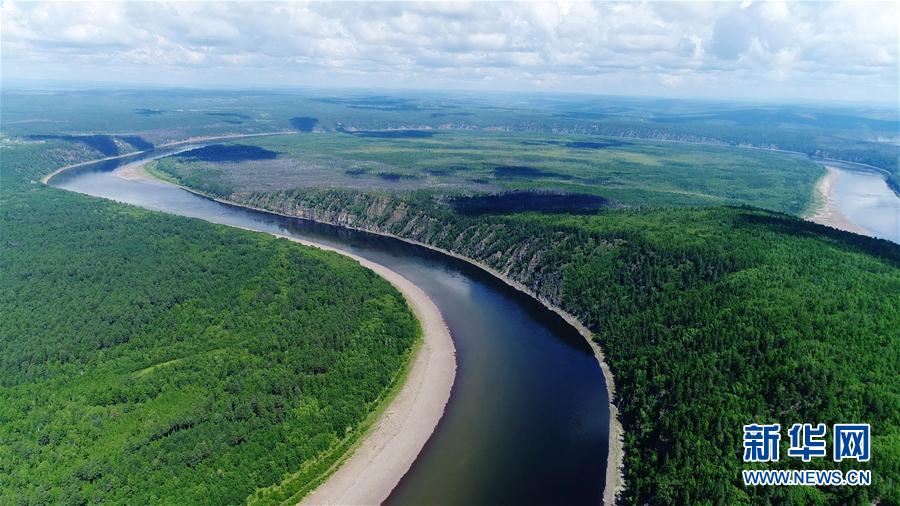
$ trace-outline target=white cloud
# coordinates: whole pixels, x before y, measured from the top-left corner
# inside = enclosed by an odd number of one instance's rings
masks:
[[[26,3],[2,2],[3,75],[42,78],[108,79],[115,75],[134,82],[193,84],[264,85],[268,84],[454,87],[531,88],[618,93],[714,95],[896,100],[898,81],[898,7],[896,3],[618,3],[559,2],[337,3]]]

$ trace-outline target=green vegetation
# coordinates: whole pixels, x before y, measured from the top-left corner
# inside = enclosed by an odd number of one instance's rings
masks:
[[[900,249],[892,243],[836,231],[783,214],[746,207],[684,207],[645,207],[573,214],[460,212],[457,199],[447,198],[461,189],[436,185],[406,192],[316,188],[262,191],[279,169],[260,164],[203,164],[176,158],[161,160],[155,167],[177,180],[240,203],[414,239],[473,258],[522,283],[585,322],[603,348],[616,379],[620,416],[625,428],[627,504],[792,504],[900,503],[900,385],[895,376],[900,359]],[[874,429],[873,461],[860,467],[874,469],[874,486],[821,489],[761,487],[748,489],[740,483],[742,425],[754,422],[870,423]],[[482,141],[440,134],[428,139],[393,139],[354,150],[355,137],[332,137],[267,139],[259,145],[282,154],[338,152],[330,142],[344,146],[343,157],[361,163],[392,164],[392,170],[452,170],[462,157],[481,157],[480,165],[492,167],[504,159],[503,175],[522,178],[504,188],[545,188],[541,179],[552,178],[552,188],[591,174],[554,161],[558,147],[531,153],[491,150],[491,145],[509,146],[507,135]],[[726,160],[736,176],[723,169],[719,175],[732,181],[748,176]],[[647,191],[647,202],[661,203],[672,193]],[[650,189],[667,178],[647,170]],[[502,194],[495,208],[507,207],[517,194]],[[804,468],[830,468],[837,465],[822,459]],[[779,465],[801,467],[798,461],[784,458]],[[797,181],[785,181],[782,191],[789,194]],[[717,180],[698,178],[708,188],[716,188]],[[533,204],[534,193],[512,205]],[[333,174],[351,162],[341,161],[331,168]],[[625,168],[630,166],[618,160],[608,166]],[[490,195],[477,202],[490,208]],[[450,155],[452,141],[457,143],[456,155]],[[282,172],[280,184],[293,179]]]
[[[562,306],[573,310],[595,331],[619,385],[620,415],[626,429],[626,502],[676,504],[709,503],[868,503],[878,499],[887,504],[900,503],[900,389],[895,368],[900,361],[900,249],[890,244],[834,232],[785,216],[744,209],[715,209],[609,214],[586,219],[511,217],[510,228],[538,226],[547,230],[574,230],[583,246],[566,257],[571,262],[563,269]],[[806,420],[834,424],[847,420],[864,421],[876,426],[873,444],[875,483],[872,488],[815,490],[767,488],[748,490],[739,483],[741,446],[739,427],[747,421],[789,424]],[[782,459],[781,466],[804,467],[794,459]],[[813,467],[836,467],[825,460]],[[593,251],[589,245],[608,243]]]
[[[402,297],[390,284],[347,258],[266,236],[147,211],[57,190],[34,183],[41,175],[64,163],[102,155],[86,146],[52,139],[34,143],[3,144],[0,201],[0,465],[0,504],[203,503],[279,502],[309,489],[367,429],[379,407],[401,381],[421,330]]]
[[[377,94],[349,91],[328,93],[299,90],[266,92],[171,90],[54,90],[46,91],[3,89],[3,135],[14,137],[51,134],[139,132],[141,138],[156,145],[192,136],[283,131],[380,131],[359,134],[398,138],[396,133],[385,134],[384,129],[436,129],[487,133],[500,131],[546,135],[552,134],[596,136],[788,150],[819,158],[832,158],[874,165],[888,172],[895,189],[900,190],[897,135],[900,119],[895,109],[864,106],[792,105],[746,104],[696,100],[668,100],[582,95],[429,93]]]
[[[599,195],[629,206],[748,204],[796,214],[804,213],[810,205],[816,180],[825,173],[820,166],[804,158],[786,154],[713,146],[643,141],[625,141],[575,135],[555,136],[529,134],[440,131],[427,138],[401,136],[384,138],[336,133],[249,138],[230,144],[232,150],[244,152],[254,148],[264,153],[278,152],[277,160],[231,160],[201,161],[186,155],[159,160],[156,167],[181,179],[189,185],[223,197],[239,192],[305,187],[374,189],[395,193],[438,188],[443,193],[495,192],[509,190],[552,190]]]
[[[153,476],[186,486],[180,499],[202,489],[204,499],[239,500],[263,485],[270,501],[297,497],[351,440],[341,438],[346,407],[358,432],[378,395],[385,396],[409,349],[414,329],[396,294],[352,269],[346,275],[372,292],[355,322],[383,316],[382,300],[404,326],[388,355],[356,357],[381,364],[352,392],[324,378],[341,367],[339,359],[324,372],[279,338],[296,285],[282,284],[300,272],[341,271],[342,262],[273,241],[48,190],[31,183],[51,163],[83,159],[115,138],[72,143],[32,135],[132,132],[155,144],[194,135],[302,130],[313,133],[241,140],[235,153],[278,153],[275,158],[231,160],[178,157],[158,161],[153,170],[180,183],[235,202],[411,238],[470,257],[509,276],[583,320],[595,333],[616,376],[618,404],[626,433],[626,490],[622,499],[629,504],[900,504],[900,247],[800,221],[822,169],[802,157],[734,146],[787,150],[877,165],[898,178],[895,111],[799,106],[774,107],[593,97],[422,95],[403,97],[359,94],[134,92],[116,94],[4,94],[2,319],[3,347],[30,358],[0,386],[0,490],[32,502],[63,500],[62,493],[114,499],[119,487]],[[874,486],[831,488],[745,488],[741,483],[741,425],[753,422],[872,423],[873,458]],[[276,372],[286,363],[302,373],[297,409],[267,410],[285,396],[266,370],[236,390],[228,373],[236,360],[264,363],[272,353]],[[260,421],[250,391],[257,391],[264,416],[308,416],[313,406],[324,435],[302,450],[282,422],[233,447],[225,439]],[[165,257],[179,267],[179,283],[204,289],[200,299],[178,298],[180,288],[164,284]],[[204,339],[177,341],[178,331],[202,318]],[[226,285],[252,296],[236,306],[217,299]],[[164,309],[142,295],[155,279],[165,287]],[[250,279],[235,272],[233,253],[260,269]],[[198,439],[140,463],[154,449],[196,435]],[[125,266],[147,270],[148,282],[122,277]],[[60,327],[91,329],[63,341]],[[342,289],[326,283],[313,293],[327,297]],[[369,404],[343,406],[334,391]],[[95,474],[97,458],[106,458],[112,470]],[[53,486],[28,481],[38,474],[54,477]],[[107,405],[119,394],[144,401]],[[249,420],[231,423],[231,412],[250,414]],[[804,468],[827,468],[837,465],[822,459]],[[34,336],[55,338],[46,350]],[[316,350],[332,358],[326,339]],[[237,465],[244,474],[219,478]],[[249,490],[230,497],[232,483]],[[353,374],[368,374],[368,365],[359,363]],[[56,445],[74,438],[87,446]],[[240,315],[264,314],[262,323]],[[103,354],[87,352],[100,341]],[[569,203],[559,192],[579,194]],[[215,321],[217,312],[237,318]],[[803,466],[788,458],[780,466]],[[125,323],[142,333],[123,332]]]

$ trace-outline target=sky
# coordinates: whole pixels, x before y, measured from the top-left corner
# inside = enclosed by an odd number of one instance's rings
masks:
[[[275,3],[257,2],[159,3],[24,3],[5,0],[1,6],[0,67],[4,80],[19,79],[97,81],[172,86],[456,89],[579,92],[619,95],[793,100],[898,102],[900,2],[864,3],[816,3],[558,2],[476,2],[472,3],[350,2]]]

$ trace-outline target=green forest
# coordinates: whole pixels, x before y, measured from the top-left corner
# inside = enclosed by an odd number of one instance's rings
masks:
[[[672,101],[651,102],[575,97],[555,102],[536,97],[367,96],[278,93],[115,92],[4,95],[0,184],[0,503],[165,502],[278,502],[302,496],[371,422],[372,415],[400,380],[420,330],[400,295],[386,283],[348,260],[262,236],[44,188],[39,177],[59,165],[195,136],[294,130],[296,135],[246,139],[159,160],[153,172],[213,196],[252,206],[414,239],[480,261],[576,316],[591,329],[616,377],[616,402],[625,431],[625,504],[900,504],[900,246],[802,221],[823,168],[805,157],[764,150],[792,149],[817,158],[838,158],[877,165],[898,179],[897,146],[866,140],[879,132],[896,132],[896,112],[824,111],[809,107],[762,108]],[[867,464],[840,466],[873,469],[872,487],[744,487],[740,480],[742,424],[755,423],[871,423],[874,457]],[[825,458],[807,466],[788,458],[777,465],[822,469],[838,466]],[[140,135],[76,136],[77,132],[137,132]]]
[[[627,504],[900,504],[900,383],[896,379],[900,357],[900,247],[889,242],[838,231],[785,214],[742,206],[605,209],[588,214],[527,212],[460,214],[433,190],[401,194],[306,188],[288,191],[232,193],[230,199],[253,206],[406,237],[467,256],[492,267],[578,317],[593,331],[615,375],[618,411],[625,430],[625,490],[622,500]],[[864,422],[873,425],[873,460],[863,466],[874,470],[872,487],[744,487],[740,480],[743,423],[822,423]],[[830,468],[836,464],[819,460],[814,468]],[[778,465],[798,466],[788,458]]]
[[[152,212],[50,188],[34,183],[41,175],[77,156],[98,156],[60,140],[2,146],[0,220],[0,504],[211,504],[236,504],[251,499],[274,503],[307,492],[366,430],[377,411],[401,381],[422,331],[401,294],[383,279],[349,259],[264,235]]]
[[[900,249],[888,243],[823,229],[792,217],[739,207],[639,213],[612,213],[587,220],[511,218],[510,228],[530,226],[546,230],[572,230],[583,246],[570,253],[563,271],[562,305],[575,311],[592,330],[608,358],[617,382],[621,420],[625,426],[627,503],[695,504],[784,503],[803,504],[900,503],[900,384],[896,379],[900,357]],[[795,487],[746,489],[740,484],[741,425],[749,421],[788,424],[809,420],[830,424],[848,420],[867,422],[876,428],[873,443],[875,484],[869,488],[804,489]],[[780,466],[803,467],[801,462],[782,459]],[[829,468],[836,464],[822,461],[806,467]]]

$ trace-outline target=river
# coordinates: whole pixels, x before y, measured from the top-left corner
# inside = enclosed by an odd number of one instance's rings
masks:
[[[882,174],[868,170],[861,170],[854,165],[837,162],[828,162],[824,164],[837,170],[837,176],[831,187],[831,193],[835,204],[842,215],[869,235],[900,243],[900,197],[889,188]]]
[[[387,502],[391,504],[598,504],[602,502],[608,447],[609,406],[604,377],[590,347],[575,329],[530,297],[511,288],[497,278],[461,260],[391,238],[246,209],[209,200],[162,181],[124,180],[112,173],[126,164],[168,153],[156,151],[134,157],[91,164],[64,172],[50,179],[51,186],[140,206],[149,209],[265,232],[283,234],[336,247],[391,268],[424,290],[439,308],[451,332],[457,350],[457,375],[446,411],[434,434]]]

